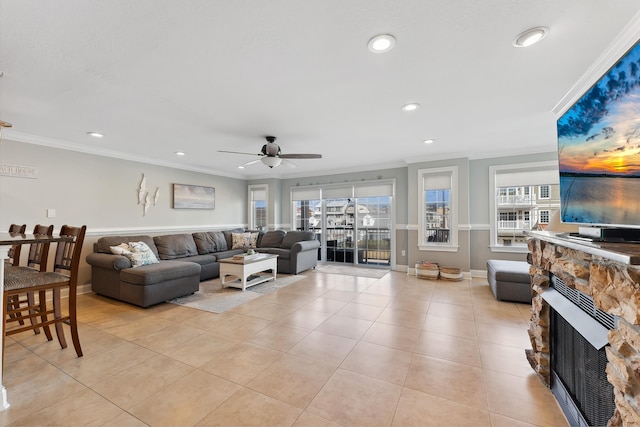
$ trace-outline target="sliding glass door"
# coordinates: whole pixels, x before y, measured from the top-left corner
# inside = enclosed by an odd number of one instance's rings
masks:
[[[294,227],[298,230],[309,230],[314,232],[321,245],[318,256],[319,260],[327,262],[374,266],[390,268],[392,260],[392,231],[393,187],[392,183],[384,184],[376,182],[374,186],[370,183],[328,186],[324,188],[310,187],[292,190]]]

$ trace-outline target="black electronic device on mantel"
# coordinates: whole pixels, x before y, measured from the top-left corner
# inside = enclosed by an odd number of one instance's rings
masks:
[[[640,243],[640,228],[626,228],[588,227],[580,226],[578,233],[572,233],[567,237],[581,239],[586,241],[614,243]]]
[[[636,43],[565,112],[557,121],[561,211],[561,222],[584,225],[578,235],[601,241],[616,241],[635,242],[640,241],[640,44]]]

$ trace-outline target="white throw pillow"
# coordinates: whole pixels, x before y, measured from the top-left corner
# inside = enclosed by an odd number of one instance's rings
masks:
[[[121,255],[127,257],[131,262],[133,268],[145,265],[159,263],[158,259],[146,243],[142,242],[130,242],[128,243],[122,243],[117,246],[111,246],[110,249],[113,254]]]

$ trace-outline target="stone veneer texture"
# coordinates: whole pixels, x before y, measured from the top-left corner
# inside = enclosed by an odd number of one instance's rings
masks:
[[[550,308],[540,295],[550,286],[550,272],[564,281],[567,286],[574,288],[592,297],[598,309],[619,317],[618,329],[610,331],[608,337],[610,346],[605,347],[608,361],[606,371],[608,380],[614,387],[616,410],[608,425],[640,426],[640,266],[625,264],[535,238],[528,239],[530,271],[532,278],[532,290],[533,294],[529,332],[532,348],[526,351],[527,359],[534,370],[546,385],[550,387],[549,324]]]

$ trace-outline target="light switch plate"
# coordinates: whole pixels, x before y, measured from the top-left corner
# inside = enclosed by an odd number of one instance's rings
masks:
[[[50,218],[54,218],[56,215],[56,210],[54,209],[49,208],[48,210],[47,208],[47,217]]]

